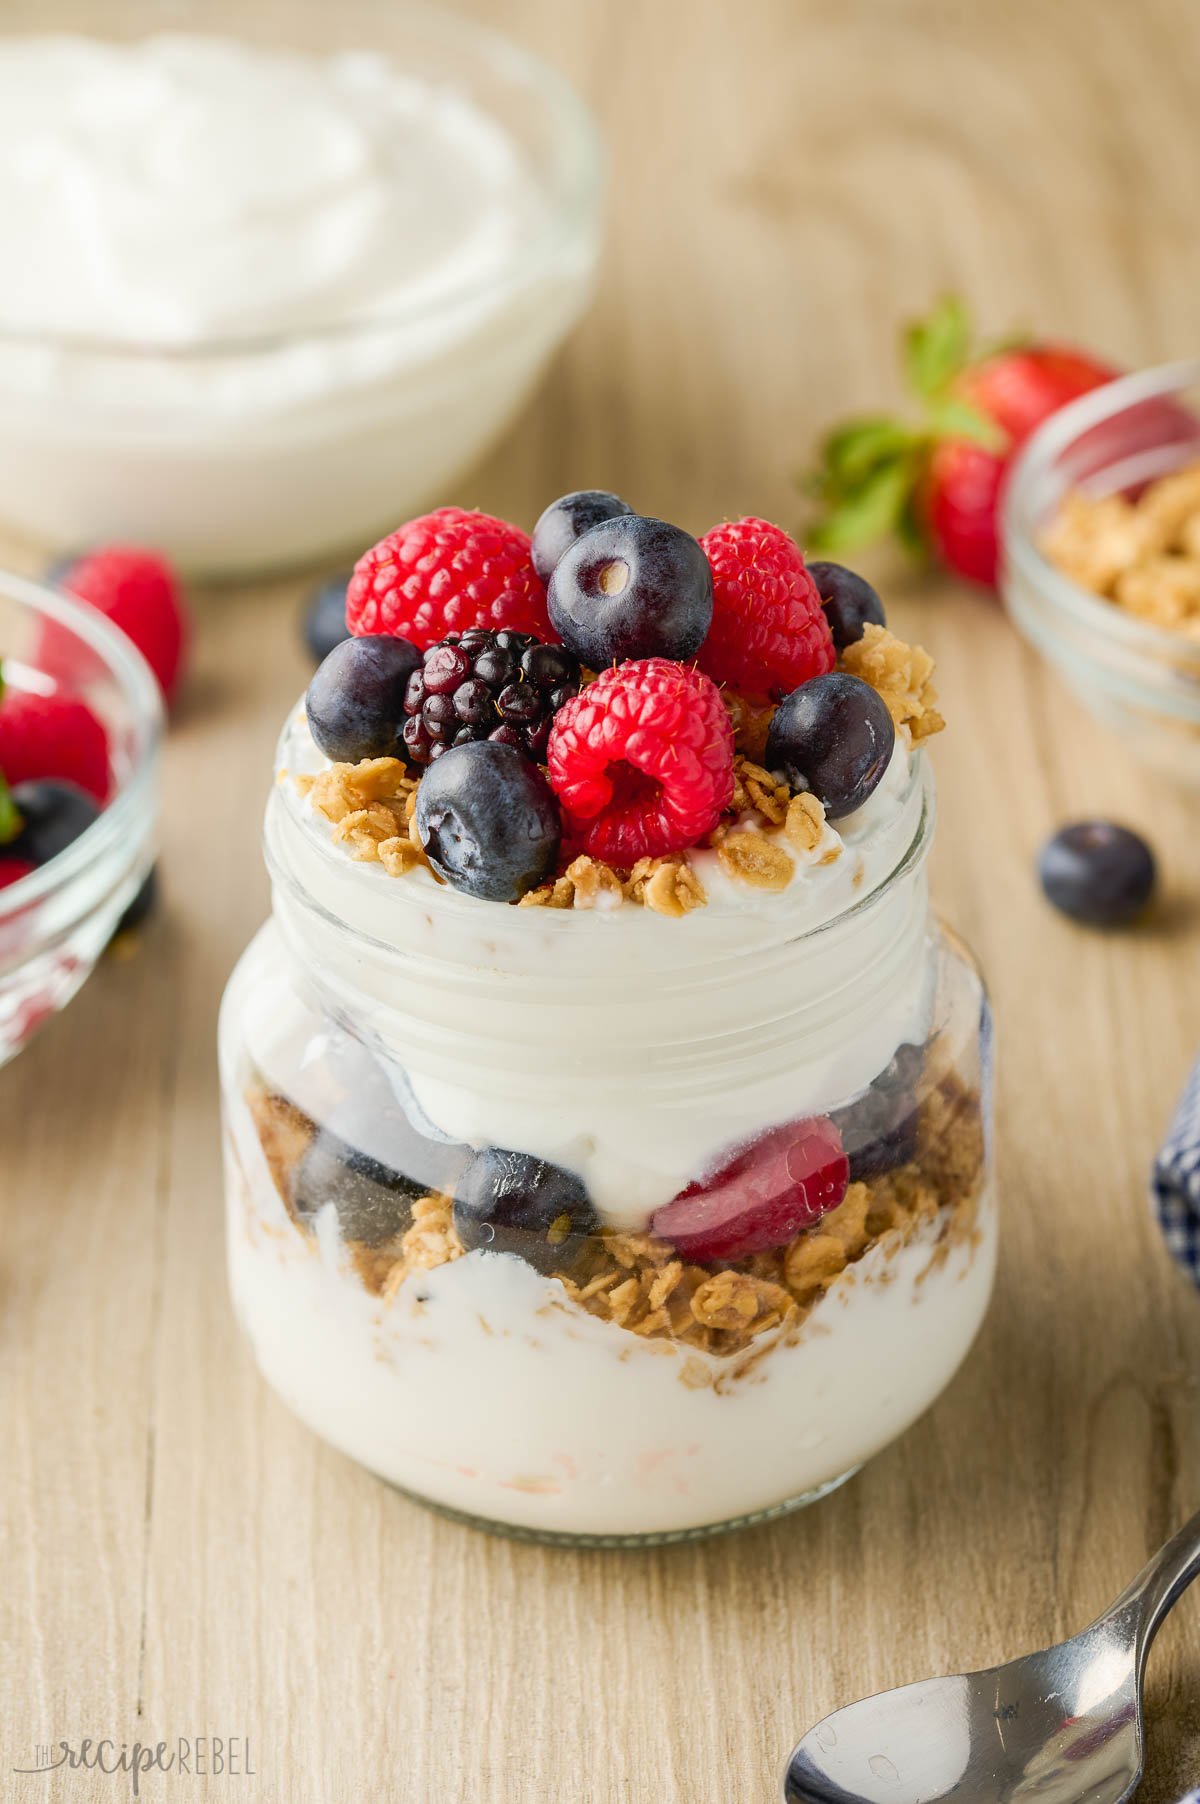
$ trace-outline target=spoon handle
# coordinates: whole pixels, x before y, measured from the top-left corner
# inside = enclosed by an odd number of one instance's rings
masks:
[[[1120,1597],[1110,1614],[1127,1613],[1133,1620],[1139,1673],[1143,1666],[1153,1639],[1166,1615],[1193,1580],[1200,1576],[1200,1515],[1199,1511],[1154,1557]]]

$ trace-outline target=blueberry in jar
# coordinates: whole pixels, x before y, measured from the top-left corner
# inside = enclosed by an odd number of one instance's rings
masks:
[[[817,588],[835,647],[840,652],[862,638],[866,624],[886,626],[886,617],[882,602],[875,588],[858,574],[837,563],[825,561],[808,562],[808,571]]]
[[[411,1222],[412,1202],[423,1193],[421,1187],[367,1154],[348,1145],[336,1135],[319,1128],[292,1178],[292,1200],[296,1216],[310,1225],[322,1207],[332,1202],[343,1238],[376,1249],[405,1231]]]
[[[1125,926],[1137,918],[1149,904],[1156,885],[1156,862],[1150,847],[1140,835],[1111,821],[1093,820],[1068,825],[1048,840],[1040,853],[1039,874],[1045,896],[1058,909],[1080,923],[1101,927]]]
[[[566,645],[591,669],[601,670],[612,664],[658,657],[682,662],[695,656],[706,638],[713,616],[713,584],[710,564],[698,542],[681,529],[656,519],[630,514],[603,521],[576,539],[555,566],[547,589],[550,620]]]
[[[404,721],[404,696],[410,676],[421,665],[421,653],[406,639],[385,635],[349,637],[328,653],[310,682],[306,697],[306,715],[312,736],[322,753],[336,762],[356,763],[364,759],[405,756],[400,732]]]
[[[839,1130],[849,1161],[851,1182],[874,1178],[915,1160],[918,1149],[919,1089],[925,1063],[925,1050],[920,1046],[907,1043],[901,1045],[884,1069],[857,1100],[833,1112],[832,1118]]]
[[[434,871],[455,888],[477,898],[511,903],[546,880],[555,870],[561,836],[561,819],[557,801],[541,769],[518,747],[490,739],[454,746],[431,764],[418,789],[415,818],[420,842]]]
[[[452,1217],[461,1242],[468,1251],[479,1249],[516,1254],[537,1270],[547,1274],[567,1270],[578,1257],[587,1239],[600,1225],[585,1187],[577,1175],[527,1154],[492,1147],[479,1153],[458,1182]]]
[[[582,490],[562,496],[543,511],[533,531],[531,543],[531,557],[535,570],[543,583],[548,583],[555,567],[570,546],[584,533],[604,521],[633,513],[633,509],[612,492],[600,490]]]
[[[827,818],[837,819],[858,809],[870,798],[885,773],[895,746],[895,727],[885,701],[872,687],[848,673],[834,671],[814,678],[798,687],[782,702],[772,718],[767,737],[765,763],[773,771],[780,771],[794,792],[812,792],[823,804]]]
[[[100,808],[93,798],[69,782],[47,779],[32,779],[15,785],[11,792],[11,802],[21,823],[19,832],[4,845],[4,855],[41,867],[67,848],[99,818]]]

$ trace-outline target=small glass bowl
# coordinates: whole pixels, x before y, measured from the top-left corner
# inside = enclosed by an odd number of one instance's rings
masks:
[[[158,770],[163,711],[156,682],[141,655],[107,620],[89,608],[10,573],[0,571],[0,649],[6,686],[45,691],[55,686],[39,663],[42,640],[52,631],[55,668],[71,675],[70,687],[103,721],[111,742],[112,794],[100,817],[73,844],[42,867],[0,891],[0,1066],[16,1055],[38,1027],[70,1000],[89,974],[153,863],[158,807]]]
[[[1058,670],[1099,722],[1118,733],[1131,753],[1188,786],[1200,787],[1200,640],[1141,620],[1080,586],[1052,566],[1039,548],[1039,539],[1069,491],[1079,489],[1091,496],[1135,491],[1147,483],[1200,460],[1200,360],[1189,360],[1129,375],[1079,399],[1051,417],[1030,440],[1014,462],[1003,501],[1001,589],[1010,614],[1023,634]]]
[[[312,325],[167,344],[0,332],[0,517],[27,534],[66,551],[104,539],[151,543],[199,576],[236,576],[356,553],[400,520],[443,498],[510,425],[590,298],[600,243],[603,158],[593,118],[560,75],[495,31],[416,0],[342,0],[336,5],[249,7],[237,0],[112,0],[82,9],[65,0],[12,0],[3,10],[0,35],[86,31],[119,42],[165,33],[231,37],[257,47],[326,57],[349,51],[380,52],[407,74],[464,94],[509,135],[544,200],[544,217],[504,267],[359,322],[334,316]]]

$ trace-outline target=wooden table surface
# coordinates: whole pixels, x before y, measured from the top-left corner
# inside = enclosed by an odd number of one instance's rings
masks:
[[[311,1437],[259,1383],[225,1294],[214,1028],[223,979],[267,907],[257,839],[276,725],[306,679],[295,627],[300,580],[200,593],[194,681],[169,746],[162,861],[167,902],[132,963],[111,962],[0,1081],[0,1797],[84,1800],[124,1796],[122,1779],[14,1776],[39,1744],[63,1738],[249,1737],[255,1778],[152,1782],[148,1795],[313,1804],[568,1801],[767,1804],[794,1736],[839,1701],[930,1672],[986,1663],[1081,1626],[1200,1500],[1200,1301],[1168,1261],[1145,1205],[1147,1166],[1200,1033],[1200,802],[1165,793],[1084,718],[987,599],[872,559],[898,626],[937,653],[950,732],[934,752],[942,795],[935,896],[983,959],[999,1016],[1003,1255],[995,1304],[974,1356],[931,1415],[842,1492],[812,1510],[738,1537],[646,1553],[546,1551],[483,1536],[408,1503]],[[792,475],[831,416],[895,398],[894,328],[948,285],[966,292],[989,331],[1032,322],[1137,365],[1197,351],[1200,12],[1191,1],[692,0],[687,8],[622,0],[478,0],[474,7],[559,63],[597,107],[613,149],[611,224],[597,303],[522,422],[456,497],[531,522],[548,497],[599,483],[695,530],[744,510],[797,521]],[[1045,831],[1084,810],[1140,821],[1162,854],[1166,899],[1155,923],[1122,938],[1075,931],[1039,901],[1030,862]],[[1151,1660],[1147,1804],[1163,1804],[1200,1778],[1200,1594],[1182,1603]],[[35,548],[8,544],[8,561],[36,569]]]

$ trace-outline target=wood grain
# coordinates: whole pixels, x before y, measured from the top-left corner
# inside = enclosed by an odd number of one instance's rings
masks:
[[[120,1780],[16,1777],[37,1742],[66,1737],[250,1736],[255,1779],[155,1781],[150,1794],[311,1804],[585,1801],[758,1804],[773,1797],[786,1748],[817,1715],[854,1694],[1038,1645],[1083,1623],[1200,1499],[1200,1302],[1168,1262],[1144,1204],[1147,1165],[1200,1034],[1200,839],[1196,801],[1164,794],[1089,724],[986,600],[875,560],[898,624],[937,653],[952,731],[941,749],[937,902],[982,957],[999,1016],[1003,1260],[995,1306],[972,1361],[930,1416],[842,1493],[807,1513],[740,1537],[639,1555],[545,1551],[481,1537],[408,1504],[311,1438],[263,1389],[237,1336],[225,1295],[213,1035],[222,980],[266,907],[256,839],[275,726],[306,675],[294,633],[299,581],[203,594],[192,696],[171,740],[163,843],[166,905],[132,964],[110,964],[0,1082],[0,1797],[76,1800],[121,1796]],[[792,473],[829,416],[892,398],[894,326],[946,285],[964,289],[988,330],[1033,321],[1137,364],[1196,351],[1195,171],[1200,150],[1200,13],[1189,1],[695,0],[685,9],[623,0],[478,0],[473,7],[561,65],[599,110],[613,150],[610,230],[597,303],[524,420],[460,496],[529,522],[550,494],[599,481],[694,529],[741,510],[796,519]],[[1034,892],[1031,855],[1051,824],[1085,809],[1145,822],[1163,858],[1167,898],[1156,924],[1120,939],[1084,935],[1049,915]],[[1200,1776],[1200,1597],[1183,1603],[1152,1657],[1148,1804],[1167,1804]],[[33,547],[8,544],[9,561],[36,569]]]

